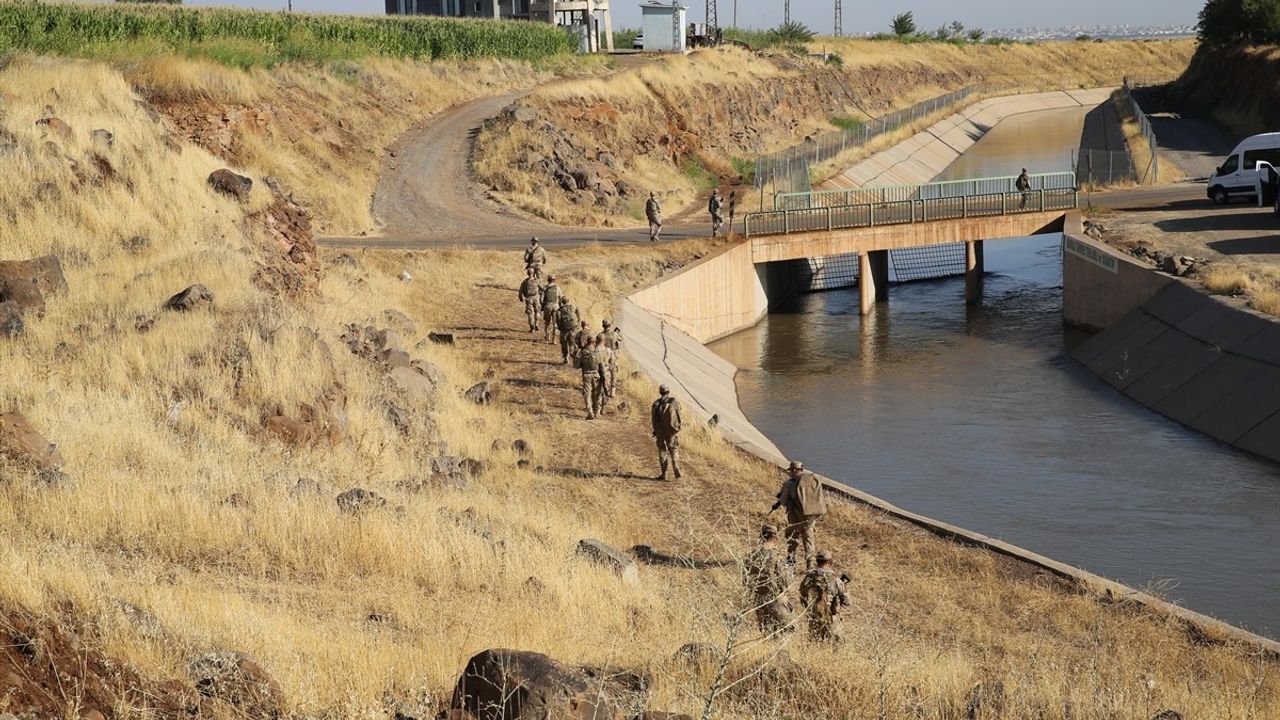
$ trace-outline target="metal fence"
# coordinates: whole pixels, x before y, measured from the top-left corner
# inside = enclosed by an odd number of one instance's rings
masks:
[[[923,184],[885,186],[774,194],[774,210],[793,210],[895,202],[983,195],[1015,192],[1017,176],[994,177],[935,182]],[[1076,175],[1071,172],[1029,174],[1031,190],[1064,190],[1077,188]]]
[[[1120,91],[1122,101],[1126,103],[1130,114],[1136,121],[1149,148],[1150,154],[1150,160],[1147,167],[1135,173],[1136,180],[1141,184],[1158,184],[1159,166],[1159,155],[1157,138],[1148,118],[1132,95],[1131,89],[1136,86],[1134,79],[1126,77]]]
[[[1124,182],[1139,182],[1138,175],[1134,167],[1132,156],[1128,151],[1112,151],[1079,149],[1073,151],[1072,163],[1075,168],[1074,176],[1079,187],[1102,187]]]
[[[790,192],[810,190],[810,166],[834,159],[847,150],[865,145],[875,138],[922,119],[965,100],[979,91],[979,86],[975,85],[918,103],[907,108],[867,121],[859,126],[812,136],[800,144],[779,152],[757,158],[754,185],[759,190],[769,185]]]
[[[775,235],[809,231],[824,231],[965,218],[1072,209],[1078,206],[1078,194],[1074,188],[1064,188],[992,193],[927,199],[914,199],[788,210],[779,210],[750,213],[744,219],[745,236]]]

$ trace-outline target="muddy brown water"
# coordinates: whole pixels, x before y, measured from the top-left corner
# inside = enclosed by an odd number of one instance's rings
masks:
[[[1280,637],[1280,467],[1243,454],[1161,417],[1120,395],[1065,355],[1084,335],[1062,327],[1060,235],[987,242],[984,304],[966,307],[963,278],[894,285],[886,303],[860,318],[857,289],[805,295],[779,308],[758,325],[713,344],[712,349],[742,370],[736,379],[741,404],[748,417],[790,457],[905,508],[995,537],[1140,588],[1150,588],[1166,599],[1272,637]],[[1015,174],[1024,165],[1033,172],[1069,170],[1069,149],[1078,142],[1084,109],[1025,114],[997,126],[942,177]]]

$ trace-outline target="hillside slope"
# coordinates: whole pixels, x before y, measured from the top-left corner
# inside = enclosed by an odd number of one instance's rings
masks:
[[[1193,106],[1209,114],[1241,136],[1274,131],[1280,128],[1280,60],[1280,47],[1235,45],[1231,46],[1203,46],[1198,49],[1185,72],[1173,86],[1174,92],[1191,101]]]

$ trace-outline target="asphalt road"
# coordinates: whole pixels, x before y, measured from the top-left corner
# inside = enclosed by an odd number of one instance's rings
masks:
[[[1159,87],[1134,89],[1133,95],[1150,120],[1162,157],[1171,161],[1190,179],[1204,181],[1212,174],[1239,139],[1216,122],[1187,111]]]

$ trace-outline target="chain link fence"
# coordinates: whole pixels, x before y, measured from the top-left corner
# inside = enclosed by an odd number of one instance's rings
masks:
[[[1140,184],[1156,184],[1159,180],[1159,152],[1157,138],[1148,118],[1132,95],[1131,90],[1137,86],[1137,81],[1127,76],[1120,91],[1122,102],[1126,103],[1130,114],[1137,123],[1150,152],[1150,160],[1147,168],[1141,170],[1140,175],[1137,179]]]

